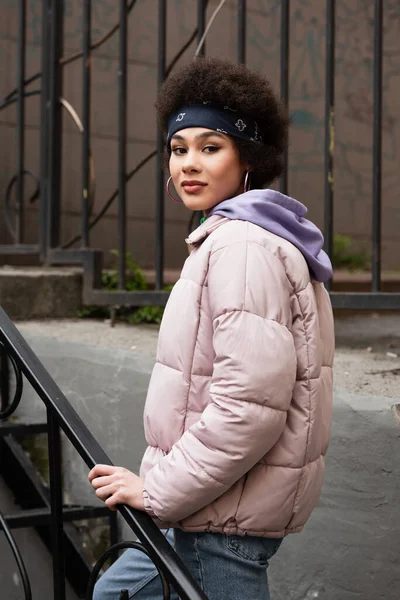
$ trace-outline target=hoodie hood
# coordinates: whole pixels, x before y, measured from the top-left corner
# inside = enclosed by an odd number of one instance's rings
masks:
[[[290,197],[270,189],[262,189],[250,191],[233,198],[223,201],[212,209],[208,216],[219,215],[234,220],[244,220],[257,225],[272,233],[277,235],[291,242],[303,255],[308,265],[312,278],[320,282],[327,282],[332,276],[332,267],[330,259],[323,249],[324,238],[317,226],[305,218],[308,211],[305,205]]]

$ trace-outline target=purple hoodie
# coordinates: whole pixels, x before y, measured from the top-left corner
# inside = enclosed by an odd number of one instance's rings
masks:
[[[324,241],[322,233],[312,222],[305,218],[308,210],[303,204],[292,198],[270,189],[256,189],[221,202],[212,209],[208,216],[216,214],[232,219],[242,220],[251,222],[287,240],[300,250],[308,265],[312,278],[320,282],[327,282],[332,276],[332,266],[329,258],[322,248]]]

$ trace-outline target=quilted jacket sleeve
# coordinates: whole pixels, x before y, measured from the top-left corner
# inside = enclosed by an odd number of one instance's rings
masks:
[[[296,376],[296,355],[292,336],[288,328],[291,322],[290,311],[291,288],[280,260],[263,247],[253,242],[242,241],[214,251],[210,257],[207,287],[209,308],[213,322],[213,342],[215,358],[210,390],[210,402],[198,422],[189,428],[166,456],[147,474],[144,484],[145,509],[163,521],[178,522],[202,508],[220,496],[261,459],[279,439],[285,425]]]

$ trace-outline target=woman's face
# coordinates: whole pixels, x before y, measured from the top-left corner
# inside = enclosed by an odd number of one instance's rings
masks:
[[[171,139],[171,155],[169,163],[169,167],[175,188],[185,205],[191,210],[208,211],[225,199],[233,197],[243,192],[243,183],[246,166],[241,164],[238,149],[233,139],[229,136],[212,130],[198,127],[180,130]]]

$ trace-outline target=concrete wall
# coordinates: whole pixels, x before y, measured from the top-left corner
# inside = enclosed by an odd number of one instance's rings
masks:
[[[372,76],[373,62],[373,2],[369,0],[337,0],[335,194],[335,231],[353,236],[359,243],[367,243],[371,234],[372,140],[373,100]],[[291,14],[290,107],[293,118],[290,146],[290,192],[310,207],[311,216],[321,227],[323,220],[323,170],[325,66],[325,3],[320,0],[293,0]],[[153,105],[156,91],[157,33],[157,0],[138,0],[129,21],[129,82],[128,165],[131,169],[154,148],[156,131]],[[400,66],[399,9],[397,0],[388,0],[384,2],[385,22],[385,54],[383,144],[383,264],[385,268],[398,268],[400,212],[399,206],[400,172],[398,167],[400,134],[399,116]],[[92,148],[95,162],[97,190],[94,212],[98,212],[117,185],[117,99],[118,35],[114,36],[93,55],[92,115]],[[155,258],[155,163],[153,159],[128,185],[128,247],[143,267],[153,266]],[[265,73],[279,87],[280,0],[249,0],[247,27],[247,64]],[[64,240],[80,230],[80,137],[72,120],[66,113],[64,121],[63,157],[62,231]],[[0,0],[0,98],[8,93],[16,83],[16,48],[17,10],[14,0]],[[168,0],[168,62],[188,39],[196,24],[196,0]],[[215,21],[207,40],[207,54],[236,59],[236,2],[229,0]],[[166,263],[168,267],[179,267],[186,254],[184,241],[189,213],[166,198]],[[16,171],[15,106],[0,112],[0,195]],[[27,29],[27,75],[40,70],[41,0],[30,0]],[[26,167],[38,173],[39,117],[39,98],[30,98],[27,102]],[[80,49],[82,3],[76,0],[65,1],[65,57]],[[118,4],[112,0],[93,0],[93,41],[99,40],[118,20]],[[108,250],[117,246],[116,206],[113,206],[92,232],[92,245]],[[81,115],[81,61],[77,61],[64,68],[64,96]],[[37,207],[30,205],[27,218],[27,241],[34,241],[37,234]],[[195,48],[194,42],[181,59],[181,65],[192,58]],[[0,214],[0,234],[2,241],[10,241]],[[217,0],[210,0],[207,18],[218,4]],[[26,194],[33,190],[33,184],[28,182]],[[39,82],[29,88],[36,89]]]

